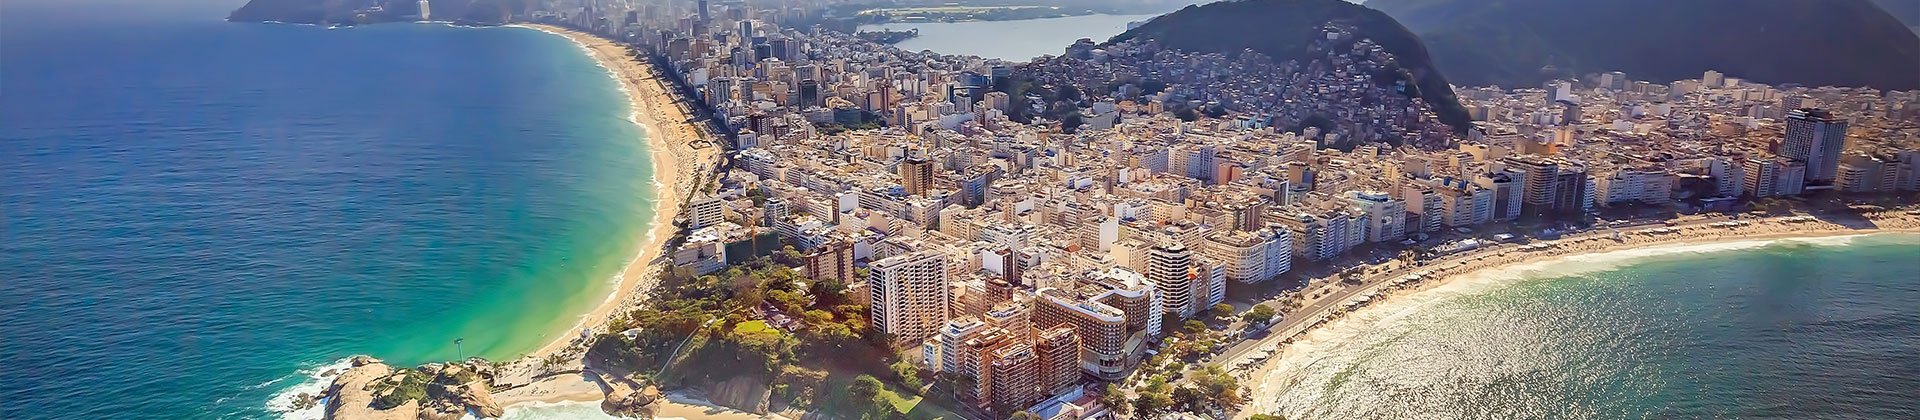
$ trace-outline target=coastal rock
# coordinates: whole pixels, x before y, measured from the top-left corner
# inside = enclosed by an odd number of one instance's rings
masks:
[[[453,404],[445,400],[437,400],[429,403],[418,412],[417,417],[418,420],[459,420],[466,414],[465,407],[457,404]]]
[[[376,359],[364,356],[355,356],[350,363],[353,367],[340,374],[326,390],[327,402],[324,419],[341,419],[404,420],[417,418],[419,410],[418,403],[408,402],[387,410],[374,409],[373,403],[376,397],[373,385],[392,376],[394,369]]]
[[[493,364],[485,359],[477,358],[470,358],[466,361],[464,366],[478,374],[482,378],[490,382],[496,377],[496,370]]]
[[[481,381],[470,382],[459,388],[455,395],[465,406],[477,415],[484,418],[496,418],[504,415],[504,410],[494,399],[490,390]]]
[[[618,389],[609,393],[601,405],[602,410],[608,414],[623,417],[653,418],[655,413],[659,407],[657,403],[662,399],[662,395],[657,388],[649,386],[645,388],[628,392],[622,392]]]
[[[764,414],[768,412],[769,399],[771,392],[768,381],[753,375],[744,375],[734,377],[711,386],[706,391],[709,401],[715,404],[755,414]]]
[[[472,414],[482,418],[495,418],[504,415],[503,407],[492,396],[493,365],[484,359],[475,358],[460,362],[423,364],[411,370],[397,370],[372,357],[356,356],[349,360],[352,366],[335,378],[322,396],[327,400],[325,419],[457,420]],[[375,404],[383,398],[410,398],[391,408],[381,409]],[[402,397],[391,395],[407,385],[411,387],[412,396]],[[420,390],[424,382],[425,392]]]

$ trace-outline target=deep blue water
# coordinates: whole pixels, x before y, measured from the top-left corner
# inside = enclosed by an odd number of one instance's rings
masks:
[[[504,359],[535,348],[605,296],[609,276],[633,253],[651,211],[647,159],[623,97],[603,72],[566,40],[529,30],[400,24],[344,29],[221,22],[233,2],[183,2],[14,0],[0,3],[0,352],[0,418],[265,418],[269,397],[304,380],[300,371],[362,353],[404,363],[456,357],[457,351]]]
[[[1782,242],[1755,248],[1678,250],[1628,259],[1598,258],[1558,262],[1536,270],[1462,281],[1362,310],[1303,341],[1281,358],[1281,369],[1256,381],[1256,407],[1298,419],[1398,418],[1543,419],[1677,418],[1920,419],[1920,300],[1920,235],[1905,234]]]

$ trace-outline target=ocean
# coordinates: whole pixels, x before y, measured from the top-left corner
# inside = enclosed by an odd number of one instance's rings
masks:
[[[1290,419],[1402,418],[1409,419],[1505,419],[1732,418],[1871,419],[1920,418],[1920,362],[1920,271],[1920,234],[1879,235],[1663,247],[1578,257],[1487,272],[1427,290],[1399,296],[1337,320],[1283,349],[1274,372],[1251,381],[1254,412],[1280,412]]]
[[[0,5],[0,249],[0,418],[233,419],[282,417],[293,390],[318,390],[309,376],[353,354],[368,354],[405,365],[473,354],[498,359],[516,357],[567,331],[580,315],[607,297],[615,272],[634,256],[652,215],[651,166],[625,97],[604,71],[564,38],[525,29],[453,27],[435,24],[393,24],[344,29],[220,21],[239,1],[17,0]]]

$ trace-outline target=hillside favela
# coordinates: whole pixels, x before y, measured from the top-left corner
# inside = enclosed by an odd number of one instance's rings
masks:
[[[1920,3],[1901,0],[528,0],[10,0],[0,7],[0,252],[0,419],[1313,419],[1920,418],[1920,157]]]

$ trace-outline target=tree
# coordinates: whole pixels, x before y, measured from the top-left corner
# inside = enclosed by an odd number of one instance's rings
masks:
[[[548,354],[542,361],[542,367],[550,371],[558,368],[562,366],[567,362],[567,358],[563,355],[555,353],[557,354]]]
[[[1286,420],[1285,416],[1277,414],[1254,414],[1247,419],[1250,420]]]
[[[1240,393],[1240,386],[1234,377],[1217,367],[1209,367],[1194,378],[1194,383],[1198,386],[1197,390],[1202,397],[1212,405],[1224,408],[1234,408],[1243,404],[1246,400]]]
[[[1154,417],[1165,412],[1175,405],[1170,392],[1144,391],[1133,401],[1133,410],[1139,417],[1146,418]]]
[[[1009,420],[1044,420],[1040,416],[1030,412],[1022,410],[1014,413],[1009,416]]]
[[[783,366],[780,373],[776,378],[776,384],[786,386],[787,396],[803,402],[812,402],[819,396],[827,377],[827,373],[823,370],[813,369],[792,365]]]
[[[893,372],[898,378],[901,384],[917,392],[922,388],[924,384],[919,377],[919,369],[911,363],[904,360],[900,360],[889,366]]]
[[[811,282],[808,293],[813,296],[816,307],[824,307],[828,308],[846,303],[845,294],[847,287],[845,283],[832,279],[822,279]]]
[[[1256,305],[1243,315],[1243,320],[1248,323],[1253,324],[1261,324],[1269,321],[1277,314],[1271,307],[1264,303]]]
[[[1173,390],[1170,395],[1174,407],[1184,411],[1191,411],[1195,412],[1202,411],[1207,404],[1207,399],[1200,390],[1189,387],[1180,387]]]
[[[1130,407],[1126,393],[1119,385],[1110,383],[1105,386],[1101,391],[1098,398],[1105,405],[1113,410],[1118,414],[1124,416]]]
[[[884,384],[876,378],[870,375],[863,374],[855,378],[848,388],[849,395],[855,401],[870,401],[880,393],[884,388]]]
[[[876,395],[865,400],[865,410],[861,414],[860,418],[864,420],[891,420],[900,417],[891,403],[887,398]]]
[[[1183,331],[1190,335],[1198,335],[1208,330],[1205,324],[1197,320],[1190,320],[1183,322]]]
[[[1222,303],[1214,305],[1211,309],[1211,314],[1217,318],[1225,318],[1231,316],[1234,308],[1228,304]]]

